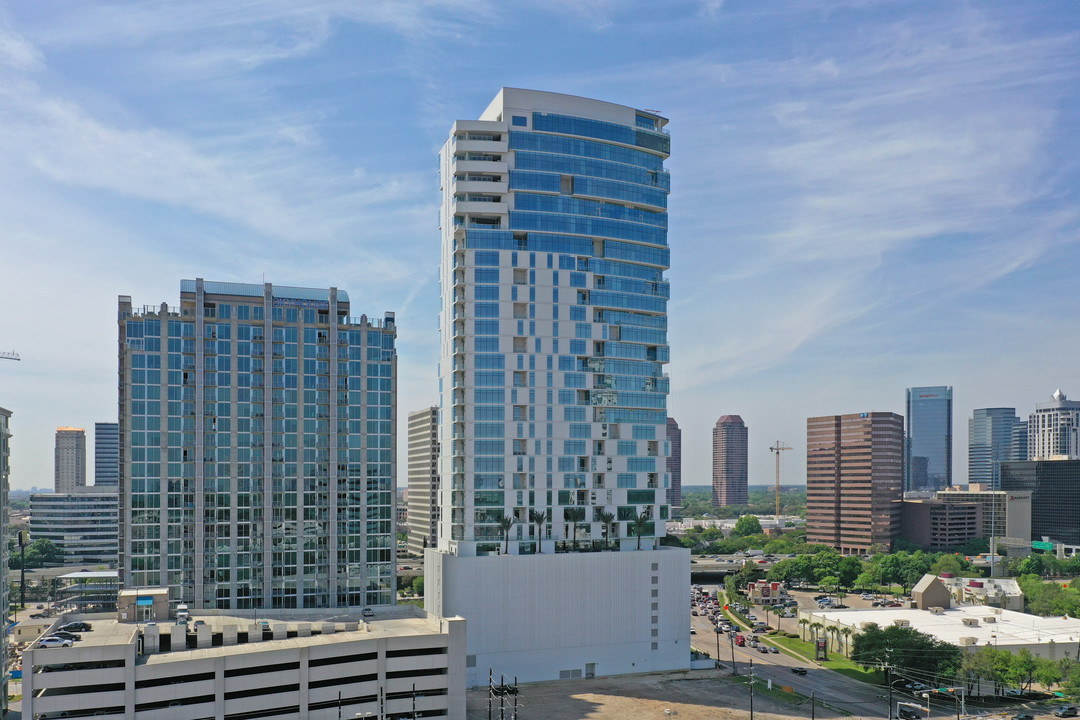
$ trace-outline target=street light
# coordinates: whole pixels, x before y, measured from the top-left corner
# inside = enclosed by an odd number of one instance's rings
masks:
[[[714,629],[716,637],[716,666],[718,670],[720,666],[720,662],[719,658],[720,654],[720,639],[721,629],[719,625],[715,625]]]

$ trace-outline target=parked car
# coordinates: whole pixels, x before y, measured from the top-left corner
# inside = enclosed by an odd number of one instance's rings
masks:
[[[39,640],[36,646],[38,648],[73,647],[73,643],[71,640],[53,636]]]
[[[76,642],[82,639],[80,635],[62,630],[54,631],[53,636],[58,637]]]
[[[61,627],[60,629],[69,632],[91,632],[92,628],[91,624],[84,622],[72,622]]]
[[[1078,714],[1078,707],[1071,705],[1065,705],[1056,709],[1053,714],[1057,717],[1076,717]]]
[[[691,625],[690,630],[690,634],[697,634],[697,632],[695,628]]]
[[[1011,720],[1034,720],[1034,716],[1029,713],[1020,713],[1013,716]]]
[[[807,669],[803,667],[792,667],[791,670],[792,673],[805,676],[807,673]]]
[[[369,607],[365,607],[362,611],[362,616],[366,618],[372,618],[375,614],[373,610]]]
[[[694,616],[698,616],[699,614],[697,610],[696,609],[692,609],[691,611],[691,615]]]
[[[922,720],[921,716],[915,711],[909,708],[902,707],[898,711],[899,717],[903,720]]]

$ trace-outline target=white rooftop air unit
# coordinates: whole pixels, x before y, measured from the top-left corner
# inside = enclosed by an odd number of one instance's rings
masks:
[[[986,623],[996,623],[996,616],[987,616],[983,618],[983,622]]]
[[[978,618],[966,617],[962,619],[963,625],[970,627],[977,627],[979,624]]]
[[[944,612],[944,608],[939,606],[933,606],[928,608],[929,612],[935,615],[942,615]]]
[[[958,644],[961,646],[973,646],[977,644],[977,639],[974,637],[965,636],[967,637],[960,637],[958,640]]]
[[[902,618],[897,618],[893,620],[893,624],[898,627],[910,627],[910,620]]]

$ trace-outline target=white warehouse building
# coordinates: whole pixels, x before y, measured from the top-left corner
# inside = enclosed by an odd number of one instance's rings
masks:
[[[465,720],[465,620],[433,617],[412,606],[403,606],[380,612],[368,622],[341,619],[344,615],[306,611],[264,616],[268,621],[198,610],[198,624],[192,626],[147,622],[119,622],[114,615],[65,616],[57,625],[79,620],[93,624],[73,646],[25,650],[23,657],[23,718],[110,717],[127,720],[260,720],[264,718],[328,720],[359,715],[390,719],[421,717]]]

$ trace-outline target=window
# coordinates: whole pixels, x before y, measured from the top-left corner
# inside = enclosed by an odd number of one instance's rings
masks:
[[[527,127],[527,117],[523,116],[518,116],[514,115],[511,119],[512,126],[521,127]]]

